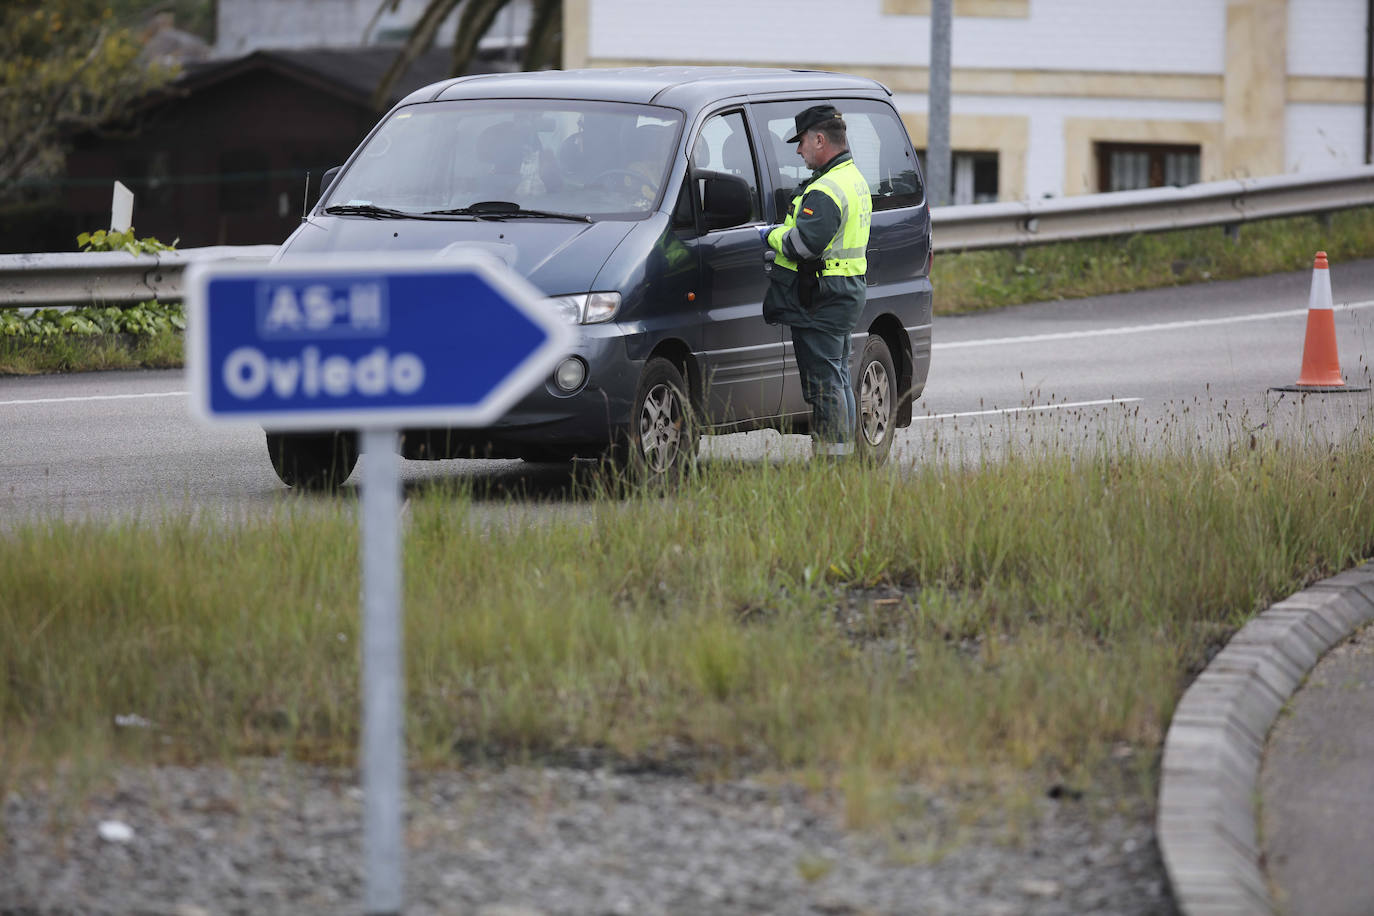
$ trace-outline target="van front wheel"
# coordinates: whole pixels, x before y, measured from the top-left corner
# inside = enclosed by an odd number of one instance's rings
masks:
[[[358,446],[356,434],[349,432],[329,432],[325,433],[266,433],[266,441],[273,468],[283,483],[292,488],[327,491],[340,488],[352,472],[358,460]]]
[[[666,358],[654,357],[647,362],[638,386],[630,425],[623,440],[616,448],[616,457],[635,481],[649,483],[664,482],[681,476],[694,461],[699,447],[700,433],[693,413],[687,385],[680,370]]]

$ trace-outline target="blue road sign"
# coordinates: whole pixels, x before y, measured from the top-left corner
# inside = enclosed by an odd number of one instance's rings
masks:
[[[195,265],[187,272],[187,365],[193,410],[208,422],[251,423],[283,430],[393,428],[410,425],[483,426],[497,419],[539,383],[572,347],[573,331],[543,300],[544,296],[497,260],[475,253],[439,261],[316,260],[266,265],[220,264]]]

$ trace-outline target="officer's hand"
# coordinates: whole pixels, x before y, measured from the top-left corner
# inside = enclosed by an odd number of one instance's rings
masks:
[[[768,237],[777,226],[771,224],[768,224],[758,227],[759,236],[764,243],[767,245]]]

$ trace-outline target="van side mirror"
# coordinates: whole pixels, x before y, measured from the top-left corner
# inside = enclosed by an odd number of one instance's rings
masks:
[[[320,180],[318,200],[323,199],[328,192],[334,180],[342,168],[342,166],[335,166],[325,171]]]
[[[696,172],[696,178],[702,182],[702,195],[704,222],[707,231],[732,227],[744,224],[751,220],[753,208],[753,193],[746,178],[728,173],[707,171]]]

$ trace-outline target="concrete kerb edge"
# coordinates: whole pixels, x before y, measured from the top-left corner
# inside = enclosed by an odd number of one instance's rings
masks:
[[[1275,604],[1242,629],[1187,690],[1177,706],[1165,740],[1156,826],[1158,841],[1177,905],[1184,915],[1278,913],[1256,850],[1247,841],[1257,834],[1255,799],[1264,741],[1278,714],[1325,652],[1374,619],[1374,565],[1373,561],[1315,584]],[[1242,775],[1252,780],[1248,792],[1237,792],[1236,778]],[[1198,860],[1205,847],[1212,854]],[[1260,744],[1256,747],[1253,736],[1259,731]]]

